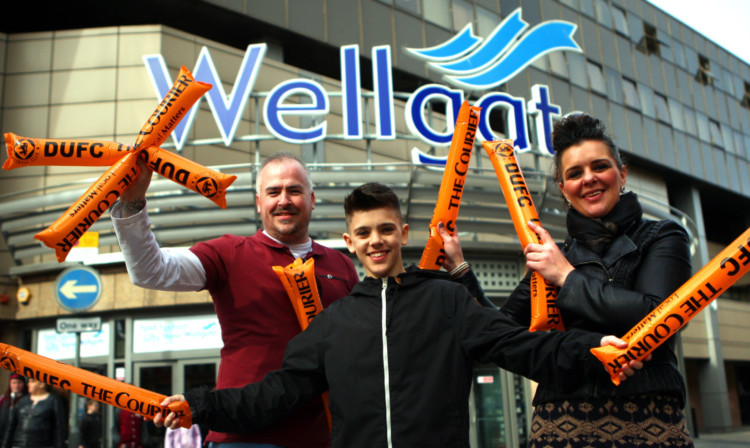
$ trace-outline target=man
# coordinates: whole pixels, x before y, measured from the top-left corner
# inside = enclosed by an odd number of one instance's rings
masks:
[[[150,228],[145,205],[145,196],[151,177],[145,166],[135,184],[123,193],[118,204],[112,210],[113,221],[131,280],[135,284],[145,288],[175,291],[195,291],[207,289],[211,294],[222,331],[223,343],[217,388],[238,387],[260,380],[270,371],[280,368],[284,350],[288,341],[300,331],[299,323],[283,285],[271,268],[275,265],[286,266],[298,257],[313,258],[318,288],[324,307],[347,295],[358,280],[353,264],[346,255],[313,242],[308,235],[308,227],[315,204],[315,198],[309,174],[301,161],[291,153],[279,152],[270,156],[262,163],[256,184],[257,209],[264,227],[251,237],[228,235],[181,250],[160,249]],[[242,443],[244,448],[276,446],[294,448],[327,447],[330,443],[328,424],[320,399],[315,400],[275,425],[253,434],[227,434],[211,432],[206,440],[215,443]]]
[[[333,448],[377,446],[428,447],[469,447],[469,423],[468,400],[475,363],[493,362],[502,367],[537,380],[551,381],[564,387],[576,385],[590,368],[603,369],[589,352],[589,348],[603,344],[627,345],[614,337],[574,330],[566,332],[530,332],[494,309],[480,306],[467,288],[449,280],[445,273],[403,267],[401,248],[408,242],[408,224],[403,222],[398,199],[390,188],[373,182],[356,188],[345,200],[347,222],[346,245],[364,266],[367,276],[351,293],[320,313],[306,330],[291,340],[287,348],[282,369],[269,373],[263,381],[238,388],[212,391],[200,389],[167,398],[162,404],[188,399],[194,423],[227,430],[248,430],[263,427],[328,389],[333,423]],[[160,413],[153,423],[175,428],[180,420],[171,412],[165,419]]]

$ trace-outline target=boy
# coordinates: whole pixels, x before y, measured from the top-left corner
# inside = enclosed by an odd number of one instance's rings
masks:
[[[288,344],[282,369],[269,373],[262,381],[239,389],[199,390],[168,398],[163,404],[186,398],[192,408],[194,423],[205,424],[215,430],[231,432],[252,431],[285,414],[296,406],[328,390],[333,423],[332,446],[345,448],[370,446],[445,447],[468,446],[469,421],[468,402],[474,364],[490,362],[536,380],[574,382],[584,374],[584,363],[594,360],[587,349],[599,345],[602,335],[579,332],[530,333],[493,309],[479,306],[465,287],[449,280],[445,273],[412,268],[407,272],[402,263],[401,249],[408,241],[408,224],[403,223],[397,196],[386,186],[372,182],[357,188],[344,200],[348,230],[343,236],[348,248],[364,265],[367,276],[350,294],[322,311],[305,330]],[[158,415],[154,423],[177,427],[178,420],[171,413],[164,421]]]

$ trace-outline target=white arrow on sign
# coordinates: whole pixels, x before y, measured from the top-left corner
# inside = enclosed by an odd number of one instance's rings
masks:
[[[76,286],[77,280],[69,280],[60,288],[60,292],[68,299],[77,299],[76,293],[93,293],[97,292],[98,285],[82,285]]]

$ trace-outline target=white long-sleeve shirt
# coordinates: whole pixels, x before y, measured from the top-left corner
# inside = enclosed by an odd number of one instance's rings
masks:
[[[126,218],[121,217],[122,204],[117,202],[111,210],[111,217],[130,279],[133,284],[144,288],[171,291],[198,291],[204,288],[206,283],[206,274],[201,262],[195,254],[187,248],[160,248],[152,231],[146,208],[134,215]]]

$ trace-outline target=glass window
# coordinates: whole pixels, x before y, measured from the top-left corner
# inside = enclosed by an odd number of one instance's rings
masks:
[[[666,123],[670,123],[670,114],[668,105],[667,98],[659,94],[654,94],[654,105],[656,113],[656,118],[662,122]]]
[[[611,100],[619,103],[623,103],[623,89],[621,84],[621,80],[619,72],[610,68],[605,68],[608,95]]]
[[[641,38],[637,42],[637,48],[643,51],[647,54],[651,54],[660,55],[660,44],[658,36],[657,29],[653,25],[643,22],[643,34]]]
[[[721,86],[729,95],[734,96],[735,92],[733,78],[731,72],[728,70],[722,70],[723,78],[722,76]]]
[[[672,48],[671,43],[671,39],[665,33],[661,33],[663,34],[659,37],[660,45],[660,53],[661,57],[668,61],[673,62]]]
[[[684,46],[676,39],[672,39],[671,42],[673,61],[676,65],[684,69],[686,68],[685,56],[684,51]]]
[[[591,61],[586,61],[590,86],[593,91],[606,95],[607,91],[605,82],[601,66]]]
[[[688,46],[684,46],[685,53],[685,57],[687,70],[691,76],[695,76],[698,71],[699,66],[698,61],[698,55],[695,50]]]
[[[741,99],[743,94],[743,90],[747,94],[749,92],[747,83],[745,83],[739,75],[733,74],[732,77],[734,85],[734,90],[736,93],[736,97]]]
[[[420,0],[394,0],[394,4],[401,9],[405,10],[412,13],[416,15],[420,15],[421,11],[420,4]]]
[[[709,127],[708,118],[705,114],[696,111],[696,117],[698,132],[698,137],[702,140],[706,142],[711,142],[711,132]]]
[[[696,80],[705,85],[713,85],[716,77],[714,73],[711,70],[711,65],[710,60],[706,57],[699,54],[698,57],[698,69],[696,75],[695,73]]]
[[[567,63],[565,57],[566,52],[559,51],[548,53],[547,57],[549,61],[551,71],[556,74],[562,77],[566,78],[569,76],[569,72],[567,68]]]
[[[623,35],[628,36],[629,34],[627,17],[625,11],[617,6],[613,6],[611,11],[613,16],[615,31]]]
[[[724,147],[727,152],[738,153],[734,146],[734,139],[732,133],[732,131],[727,124],[726,126],[721,127],[721,131],[723,144]],[[717,122],[717,126],[719,125]]]
[[[641,102],[641,112],[646,116],[653,118],[655,118],[654,97],[654,93],[652,89],[644,84],[640,83],[638,85],[638,91]]]
[[[685,126],[685,130],[694,136],[698,136],[697,126],[697,122],[694,110],[688,107],[685,107],[684,110]]]
[[[605,2],[604,0],[595,0],[595,6],[597,19],[600,23],[608,28],[612,28],[612,19],[609,6]]]
[[[750,83],[746,82],[744,82],[744,93],[743,97],[741,100],[742,107],[743,106],[747,108],[750,108]]]
[[[711,143],[714,145],[724,147],[723,139],[720,126],[718,122],[710,118],[708,121],[710,132]]]
[[[430,7],[424,9],[424,19],[440,26],[450,29],[451,25],[450,8],[450,0],[430,0]]]
[[[592,18],[595,18],[595,13],[594,9],[593,0],[580,0],[580,11],[584,14]]]
[[[483,37],[487,37],[494,29],[499,23],[499,19],[497,14],[483,7],[478,6],[476,7],[477,21],[477,33]]]
[[[633,42],[637,44],[642,40],[644,36],[643,21],[638,17],[634,15],[628,16],[629,34]]]
[[[750,148],[745,148],[744,145],[743,135],[738,131],[733,132],[734,137],[734,141],[735,153],[741,156],[747,157],[750,153]]]
[[[469,23],[473,23],[474,17],[472,4],[471,4],[464,0],[452,0],[453,29],[456,31],[460,30]]]
[[[574,9],[578,9],[577,2],[577,0],[561,0],[561,4],[562,3]]]
[[[675,100],[673,100],[668,102],[670,113],[671,122],[674,127],[679,130],[685,130],[684,119],[684,114],[681,103]]]
[[[577,53],[567,52],[568,67],[570,74],[570,81],[577,86],[584,88],[588,88],[588,78],[586,70],[586,61],[582,54]]]
[[[635,82],[625,78],[622,79],[623,94],[625,101],[626,105],[635,109],[640,109],[640,102],[638,93]]]

